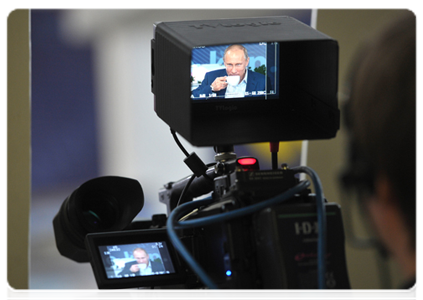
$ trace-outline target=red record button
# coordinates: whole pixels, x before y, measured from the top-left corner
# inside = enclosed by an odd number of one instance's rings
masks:
[[[243,170],[245,171],[249,171],[258,170],[259,168],[258,160],[256,158],[250,157],[243,157],[245,158],[241,158],[237,159],[237,164],[242,167]]]

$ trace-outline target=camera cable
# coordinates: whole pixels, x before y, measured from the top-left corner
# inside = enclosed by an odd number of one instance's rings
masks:
[[[327,229],[326,218],[325,199],[321,182],[316,172],[312,169],[308,167],[302,166],[298,167],[293,167],[292,170],[297,173],[306,173],[312,180],[316,195],[317,218],[318,224],[318,247],[317,251],[318,263],[318,289],[326,289],[326,251]]]
[[[277,170],[278,168],[278,158],[279,146],[279,142],[271,142],[269,143],[270,147],[271,156],[272,168],[273,170]]]
[[[170,214],[166,224],[168,235],[171,239],[172,243],[183,258],[206,286],[212,289],[217,289],[216,285],[192,256],[180,240],[176,232],[176,229],[199,227],[226,221],[237,218],[246,216],[259,211],[267,207],[279,204],[291,198],[305,189],[310,185],[310,182],[306,180],[289,189],[283,193],[279,195],[264,201],[245,207],[232,211],[216,215],[205,217],[198,219],[179,222],[179,219],[194,209],[213,203],[213,199],[198,200],[184,204],[175,208]]]
[[[187,202],[186,197],[186,195],[192,183],[196,177],[196,176],[194,173],[190,178],[186,185],[184,187],[179,198],[176,206],[179,206]]]
[[[178,138],[175,131],[172,129],[170,129],[172,135],[176,143],[181,150],[187,158],[188,156],[189,158],[189,154],[188,152],[182,144]]]
[[[200,177],[203,176],[209,180],[212,181],[214,180],[209,176],[208,177],[207,171],[208,167],[204,163],[197,155],[195,152],[194,152],[190,154],[188,152],[182,144],[179,139],[175,131],[171,128],[170,129],[171,133],[176,143],[186,157],[184,161],[187,166],[191,169],[196,177]]]
[[[326,273],[326,252],[327,230],[326,218],[325,201],[322,185],[320,179],[315,171],[308,167],[301,166],[299,167],[293,167],[294,172],[307,174],[312,180],[316,195],[317,218],[319,231],[317,251],[318,263],[318,289],[326,289],[325,275]],[[270,206],[280,203],[279,197],[284,196],[289,190],[280,195],[262,202],[223,214],[215,215],[194,220],[189,220],[177,223],[177,228],[186,228],[204,226],[219,222],[227,221],[231,219],[248,215]],[[305,182],[311,184],[307,181],[304,181],[299,184]]]

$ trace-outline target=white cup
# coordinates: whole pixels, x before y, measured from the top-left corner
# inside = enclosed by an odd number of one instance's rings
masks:
[[[138,264],[140,270],[141,269],[146,269],[147,265],[148,264],[146,264],[140,263],[142,264]]]
[[[232,76],[227,76],[226,80],[228,84],[233,86],[238,84],[240,80],[240,76],[238,75],[234,75]]]

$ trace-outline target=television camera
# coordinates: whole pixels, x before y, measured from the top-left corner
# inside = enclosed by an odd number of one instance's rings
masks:
[[[345,259],[343,224],[339,205],[326,201],[318,175],[308,167],[292,167],[277,162],[278,141],[333,138],[339,128],[339,111],[337,101],[338,44],[335,40],[290,17],[270,17],[266,18],[230,19],[157,23],[154,27],[154,37],[151,42],[151,82],[156,114],[170,126],[173,137],[186,156],[185,162],[194,175],[164,185],[159,191],[159,201],[167,206],[167,214],[154,215],[150,221],[132,221],[144,204],[142,188],[136,180],[119,177],[99,177],[84,183],[67,198],[53,221],[58,250],[62,255],[79,262],[90,262],[99,288],[168,287],[172,288],[271,289],[285,289],[350,288]],[[232,45],[245,49],[243,59],[249,63],[246,82],[241,95],[215,91],[208,80],[211,74],[226,72],[225,51]],[[262,171],[255,157],[237,157],[233,145],[270,141],[272,157],[272,169]],[[177,132],[194,146],[213,146],[216,154],[214,163],[207,165],[194,153],[189,154],[178,139]],[[141,248],[149,260],[142,264],[132,250]],[[298,179],[301,172],[310,176],[314,189],[312,194],[310,181]],[[254,80],[258,82],[255,88],[250,87]],[[133,266],[134,270],[128,273],[123,272]]]

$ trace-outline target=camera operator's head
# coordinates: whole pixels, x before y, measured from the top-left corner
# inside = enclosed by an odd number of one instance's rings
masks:
[[[249,62],[249,58],[247,50],[244,46],[236,44],[230,46],[225,50],[224,54],[223,59],[226,69],[228,76],[240,75],[240,81],[244,80],[245,75]]]
[[[415,40],[416,33],[415,16],[408,11],[404,16],[390,25],[375,38],[369,41],[360,53],[359,61],[354,64],[354,70],[350,88],[350,99],[346,108],[346,120],[350,135],[350,169],[348,173],[348,184],[353,186],[365,196],[363,201],[380,240],[389,252],[401,266],[406,277],[412,280],[415,276],[416,178],[416,83],[415,74],[416,45]]]

